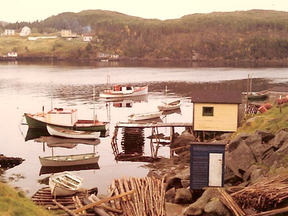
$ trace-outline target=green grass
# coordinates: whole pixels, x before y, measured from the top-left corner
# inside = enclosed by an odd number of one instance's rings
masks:
[[[21,192],[17,191],[13,188],[4,183],[0,182],[0,215],[3,216],[34,216],[38,215],[44,216],[48,216],[57,215],[53,212],[50,212],[41,207],[36,205]]]
[[[282,104],[281,109],[278,105],[273,105],[273,107],[263,114],[259,113],[253,116],[249,116],[249,118],[243,119],[243,121],[242,126],[238,128],[237,133],[236,135],[240,133],[246,132],[251,134],[255,133],[256,130],[261,130],[273,133],[274,134],[278,133],[281,129],[287,129],[288,127],[288,104]]]
[[[83,42],[81,38],[77,39],[69,40],[61,38],[51,39],[39,39],[31,41],[26,37],[13,36],[5,37],[0,37],[0,55],[4,55],[11,51],[15,51],[18,53],[18,57],[36,57],[34,58],[50,57],[54,56],[62,59],[80,57],[85,51],[86,45],[87,47],[87,42]]]

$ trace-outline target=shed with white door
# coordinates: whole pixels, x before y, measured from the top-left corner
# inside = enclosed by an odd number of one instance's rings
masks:
[[[206,187],[224,187],[224,175],[225,143],[212,143],[196,142],[192,142],[190,146],[190,190],[197,189],[202,189]]]

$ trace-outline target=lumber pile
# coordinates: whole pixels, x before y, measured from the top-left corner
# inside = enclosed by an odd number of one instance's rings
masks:
[[[232,197],[236,202],[241,204],[243,208],[253,208],[258,211],[271,209],[275,208],[279,204],[284,201],[287,201],[288,197],[288,174],[282,174],[280,175],[272,176],[263,181],[257,183],[251,186],[245,188],[237,192],[231,194]]]
[[[143,178],[138,178],[130,177],[129,180],[125,176],[121,179],[113,180],[111,185],[108,188],[108,192],[110,196],[115,196],[126,193],[131,190],[135,192],[124,197],[123,195],[120,199],[111,200],[110,203],[111,207],[118,209],[122,209],[122,214],[120,215],[127,216],[135,215],[140,216],[162,216],[166,215],[165,204],[165,196],[164,179],[161,180],[149,177]]]

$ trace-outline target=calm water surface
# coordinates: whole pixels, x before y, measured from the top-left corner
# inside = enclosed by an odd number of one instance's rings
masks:
[[[25,63],[15,63],[0,62],[0,96],[1,100],[0,125],[0,152],[6,156],[20,157],[26,159],[22,164],[6,171],[4,175],[5,179],[10,179],[10,184],[20,187],[31,197],[38,189],[44,186],[37,181],[49,176],[49,174],[39,175],[41,167],[38,157],[51,155],[87,153],[94,150],[92,145],[79,144],[71,148],[52,148],[40,142],[36,142],[32,139],[25,141],[28,129],[26,125],[21,125],[23,112],[40,113],[43,105],[46,111],[52,107],[74,107],[79,109],[79,118],[93,118],[93,88],[95,88],[97,96],[105,87],[107,82],[107,75],[110,74],[110,84],[132,83],[136,85],[142,85],[149,84],[149,95],[132,102],[132,108],[121,107],[119,102],[107,102],[96,98],[95,105],[97,118],[103,121],[110,121],[110,136],[101,139],[101,143],[95,148],[100,156],[99,163],[100,169],[73,171],[76,175],[84,177],[84,188],[98,187],[100,193],[106,194],[107,186],[111,184],[113,178],[120,178],[124,176],[145,177],[149,171],[142,167],[143,163],[135,162],[115,162],[110,143],[115,124],[120,121],[127,121],[127,116],[136,112],[154,111],[162,101],[183,98],[181,113],[176,113],[166,116],[162,121],[169,122],[192,122],[192,106],[189,95],[194,88],[237,89],[245,91],[248,74],[253,78],[253,89],[262,90],[275,85],[286,86],[288,80],[287,67],[208,67],[191,64],[179,65],[156,64],[151,66],[146,64],[125,64],[119,63],[75,64]],[[159,155],[169,156],[169,147],[160,147]],[[150,141],[146,140],[145,154],[150,155],[149,145]],[[166,129],[160,129],[164,134],[169,135],[170,131]],[[165,97],[165,86],[168,86],[168,98]],[[145,129],[145,135],[149,136],[152,132]],[[119,133],[118,142],[121,142],[121,133]],[[177,132],[182,133],[183,128],[179,128]],[[131,102],[127,100],[122,102]]]

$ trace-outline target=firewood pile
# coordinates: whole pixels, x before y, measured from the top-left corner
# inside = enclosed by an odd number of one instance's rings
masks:
[[[123,150],[125,154],[131,154],[136,153],[143,154],[144,148],[144,141],[145,143],[144,134],[144,129],[142,128],[131,128],[125,127],[127,128],[123,128],[123,130],[122,135],[123,133],[121,145]]]
[[[135,192],[126,196],[110,201],[111,207],[118,209],[122,209],[122,214],[120,215],[127,216],[135,215],[140,216],[162,216],[166,215],[165,204],[165,195],[164,180],[161,180],[149,177],[143,178],[138,178],[130,177],[129,180],[125,176],[121,179],[113,180],[111,185],[108,188],[109,195],[113,195],[115,196],[126,193],[130,191],[134,190]]]
[[[251,186],[245,188],[237,192],[231,194],[231,197],[238,203],[242,205],[242,208],[253,208],[257,210],[257,211],[271,209],[277,207],[277,205],[284,201],[287,201],[288,197],[288,174],[282,174],[267,178],[265,181],[259,182]]]

